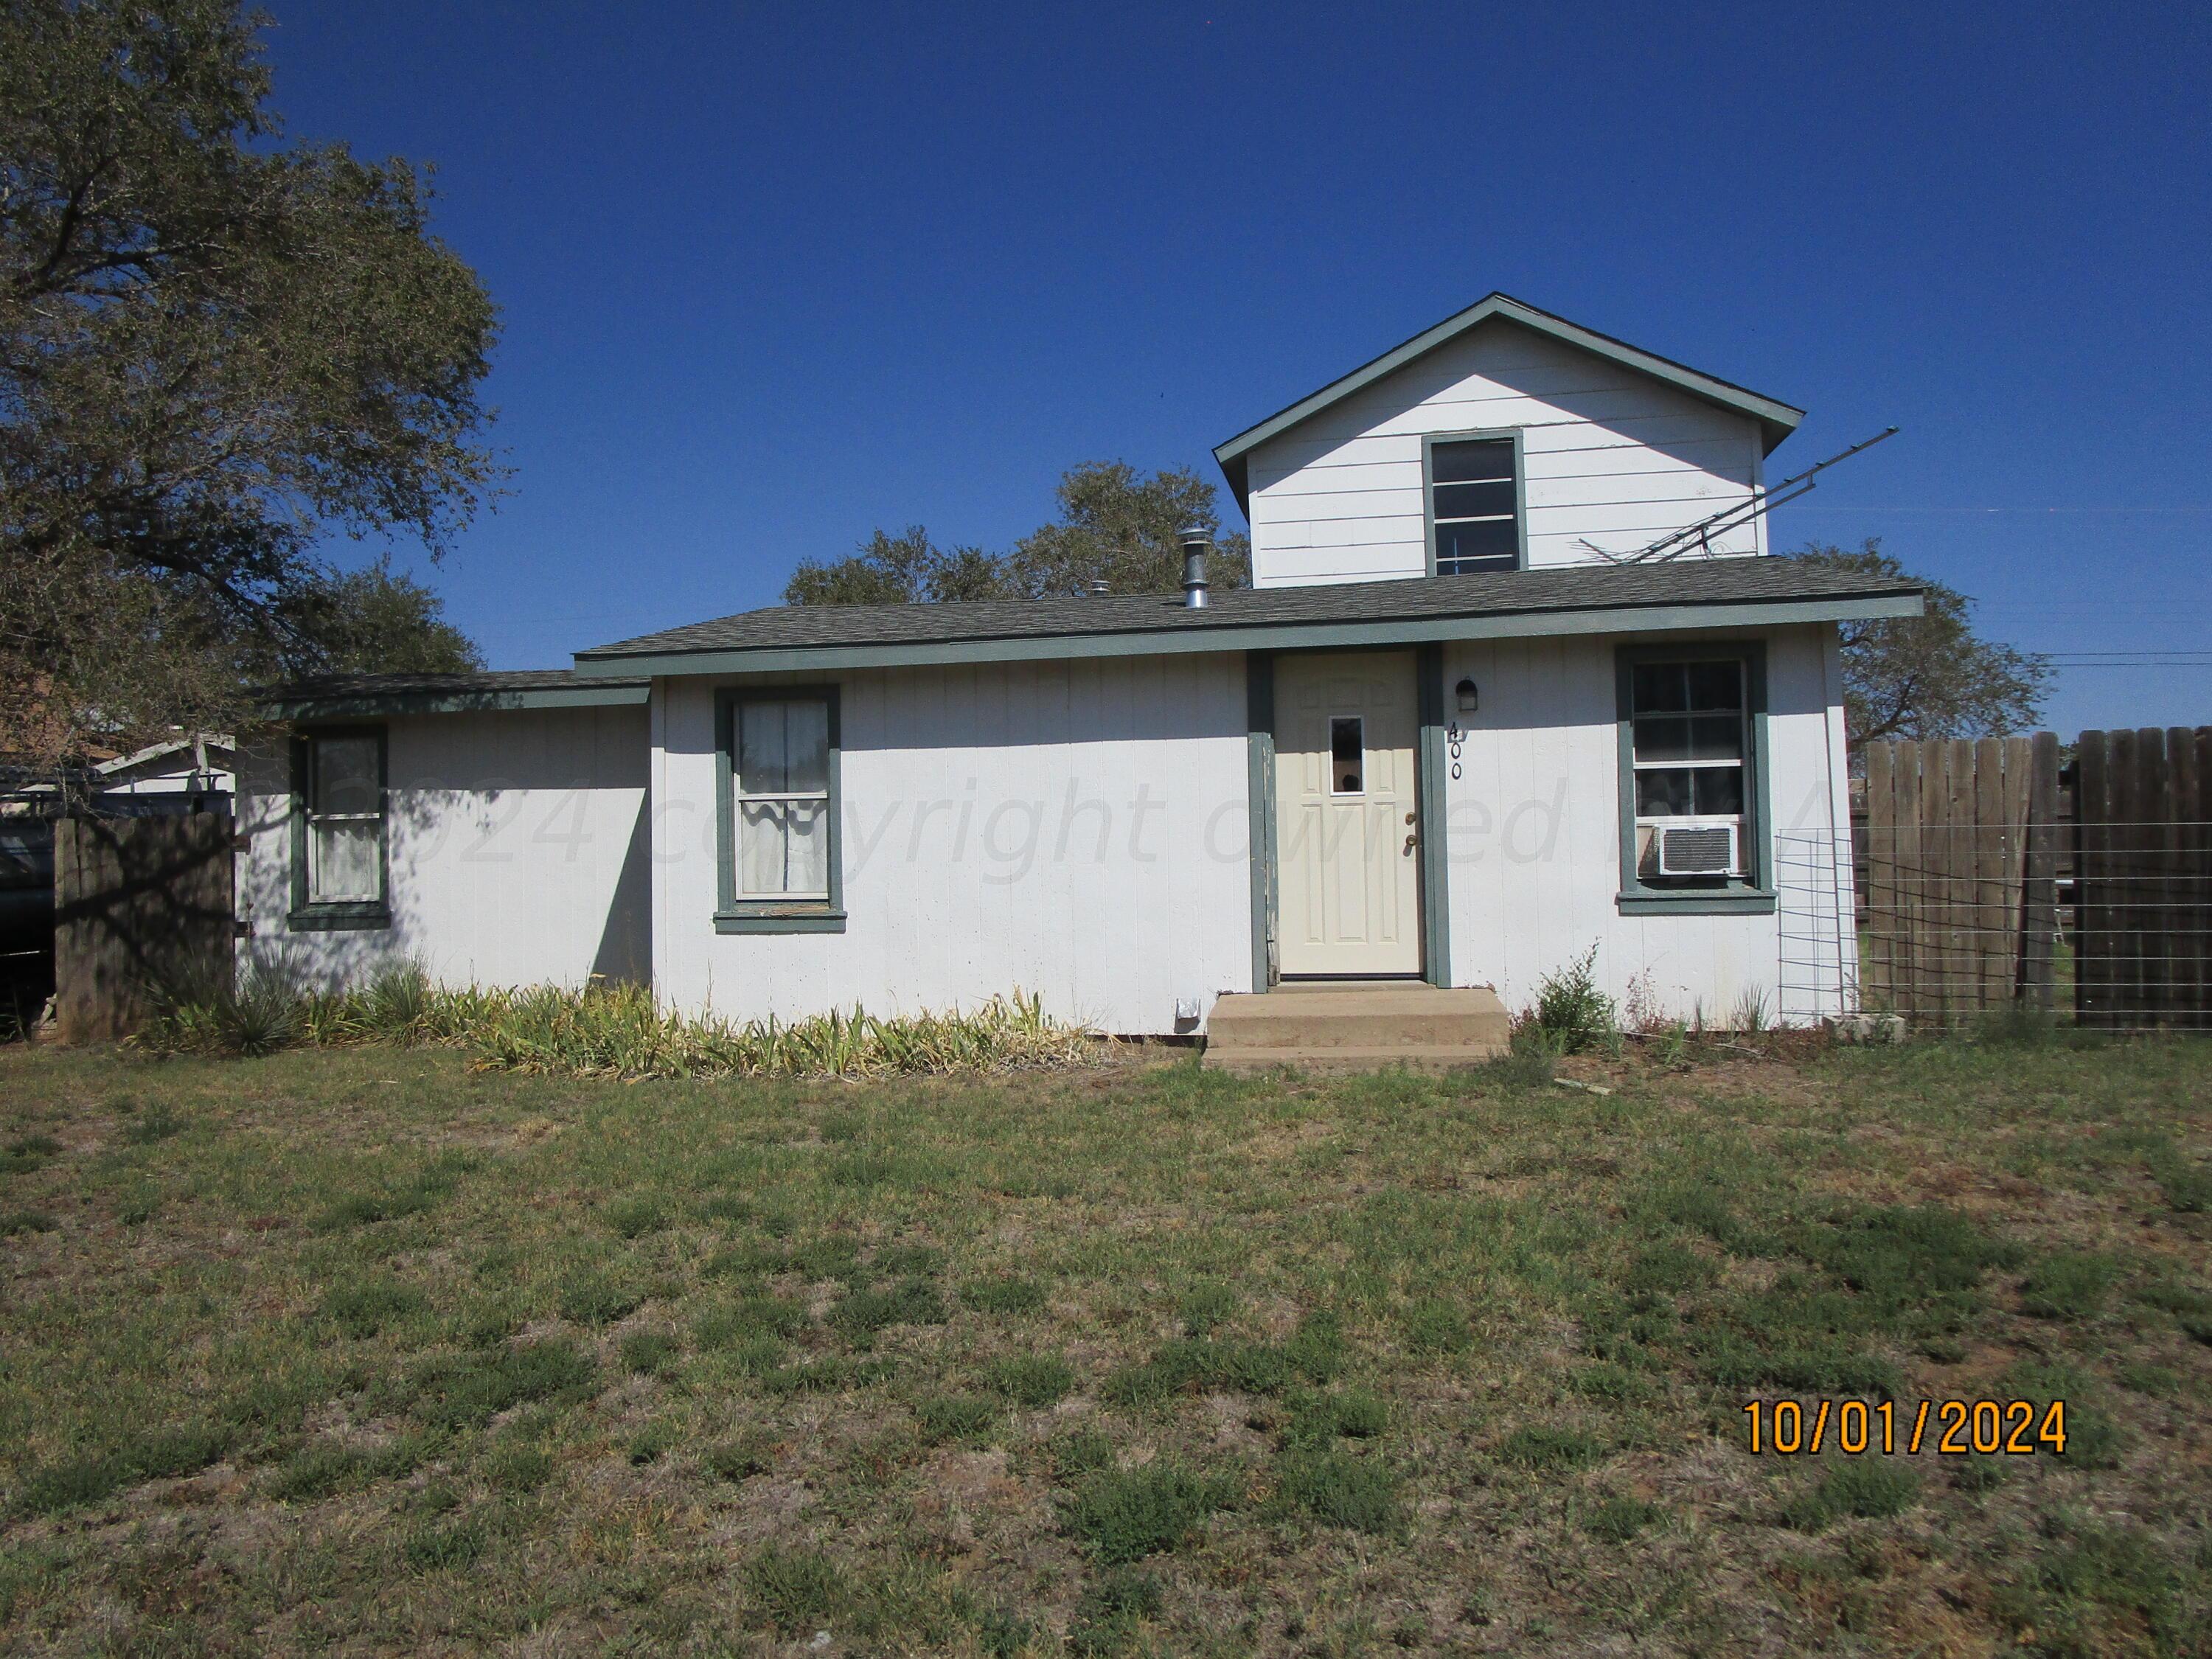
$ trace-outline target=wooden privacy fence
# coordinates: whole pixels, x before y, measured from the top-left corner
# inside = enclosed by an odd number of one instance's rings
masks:
[[[2108,1028],[2212,1029],[2212,963],[2208,963],[2208,932],[2212,924],[2212,727],[2084,732],[2077,744],[2074,772],[2076,826],[2075,966],[2077,1017],[2083,1024]]]
[[[1921,1023],[1943,1024],[2017,1004],[2073,1016],[2079,1023],[2112,1029],[2212,1029],[2212,728],[2081,733],[2072,765],[2063,765],[2057,737],[1869,744],[1863,862],[1865,892],[1863,1000]]]
[[[111,1041],[137,1030],[151,1012],[159,988],[197,986],[227,979],[233,969],[233,823],[226,815],[196,814],[159,817],[64,819],[56,825],[55,860],[56,903],[55,978],[59,1036],[68,1042]]]
[[[2043,907],[2051,903],[2048,851],[2031,871],[2030,839],[2050,842],[2054,810],[2033,812],[2037,794],[2056,797],[2057,739],[2042,733],[2038,738],[1869,744],[1867,757],[1868,921],[1863,999],[1918,1022],[1942,1023],[2027,995],[2047,1006],[2051,994],[2050,926],[2027,926],[2028,892],[2033,884]]]

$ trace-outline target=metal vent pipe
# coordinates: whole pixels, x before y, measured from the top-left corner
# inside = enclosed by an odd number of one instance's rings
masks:
[[[1206,564],[1212,545],[1212,533],[1203,525],[1192,525],[1185,527],[1178,533],[1184,556],[1183,592],[1185,607],[1194,609],[1207,607],[1209,587]]]

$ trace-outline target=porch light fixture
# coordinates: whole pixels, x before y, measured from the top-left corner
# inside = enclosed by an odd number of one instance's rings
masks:
[[[1470,678],[1462,678],[1455,686],[1456,709],[1462,714],[1472,714],[1477,711],[1479,705],[1479,693],[1476,683]]]

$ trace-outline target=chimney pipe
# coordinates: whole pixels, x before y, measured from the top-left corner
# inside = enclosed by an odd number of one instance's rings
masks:
[[[1185,609],[1206,608],[1209,592],[1206,562],[1212,545],[1212,534],[1205,526],[1194,524],[1182,529],[1178,535],[1184,556],[1183,592]]]

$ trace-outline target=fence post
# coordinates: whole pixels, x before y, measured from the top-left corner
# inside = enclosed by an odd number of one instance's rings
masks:
[[[2193,844],[2193,823],[2198,791],[2194,734],[2186,728],[2173,727],[2165,733],[2167,768],[2162,836],[2166,894],[2164,928],[2167,942],[2169,1023],[2180,1029],[2196,1029],[2203,1006],[2200,972],[2198,884]]]
[[[2076,880],[2084,896],[2081,965],[2077,981],[2077,1000],[2087,1024],[2107,1028],[2116,1023],[2112,1016],[2118,989],[2118,969],[2113,946],[2116,897],[2114,830],[2112,823],[2119,733],[2083,732],[2077,752],[2077,813],[2080,828],[2080,854]]]
[[[2194,946],[2197,993],[2196,1029],[2212,1029],[2212,726],[2197,728],[2191,736],[2196,792],[2193,798],[2183,801],[2183,812],[2189,823],[2187,874],[2190,896],[2194,908],[2191,919],[2191,935]]]
[[[2137,999],[2141,1024],[2154,1028],[2164,1024],[2169,1009],[2170,952],[2163,902],[2167,896],[2163,821],[2166,816],[2168,793],[2163,729],[2142,728],[2136,732],[2137,772],[2132,799],[2130,841],[2136,866],[2137,902],[2131,930],[2136,946]]]
[[[1866,782],[1867,837],[1865,879],[1868,884],[1868,958],[1863,969],[1868,995],[1862,998],[1862,1007],[1870,1002],[1890,1012],[1898,1012],[1897,937],[1896,894],[1879,891],[1877,884],[1886,876],[1893,883],[1896,860],[1893,748],[1889,744],[1875,743],[1868,746]]]
[[[1943,866],[1946,870],[1947,969],[1944,986],[1946,1024],[1955,1024],[1974,1006],[1977,998],[1975,813],[1973,776],[1974,744],[1969,740],[1952,739],[1944,744],[1946,770],[1944,793],[1947,811]]]
[[[1922,745],[1915,742],[1896,744],[1896,859],[1893,866],[1899,949],[1896,975],[1899,994],[1898,1012],[1916,1022],[1928,1014],[1927,978],[1934,961],[1932,933],[1927,918],[1928,884],[1922,835],[1924,777]]]
[[[1994,738],[1977,741],[1973,750],[1974,828],[1971,838],[1975,902],[1970,915],[1974,947],[1972,999],[1977,1009],[1987,1009],[2008,995],[2011,975],[2011,943],[2002,873],[2009,865],[2009,835],[2004,811],[2004,742]]]
[[[2025,865],[2020,983],[2021,996],[2040,1012],[2052,1012],[2055,1000],[2054,943],[2057,927],[2057,876],[2059,789],[2058,740],[2055,732],[2041,732],[2023,745],[2028,750]]]

